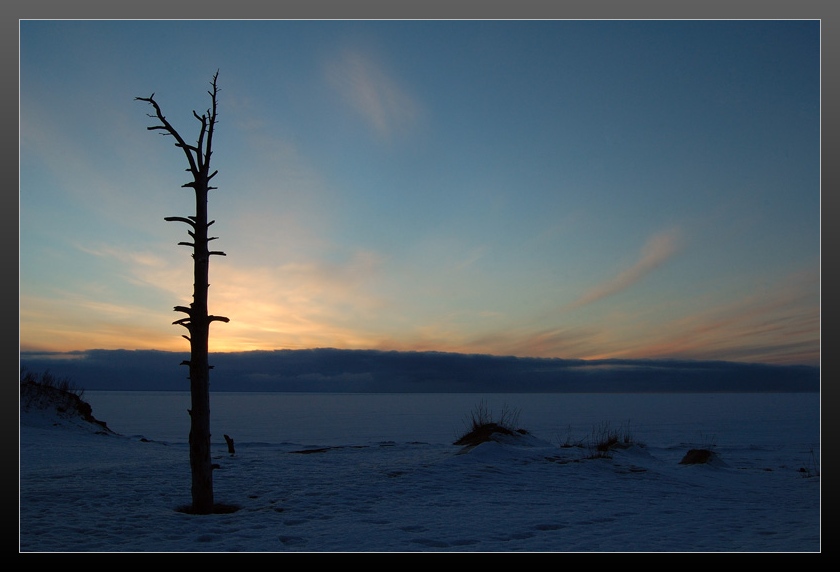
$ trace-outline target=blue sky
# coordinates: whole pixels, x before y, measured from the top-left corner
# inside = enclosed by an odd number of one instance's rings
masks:
[[[20,25],[20,350],[151,349],[188,350],[173,306],[188,303],[193,289],[186,226],[162,218],[195,214],[182,151],[152,130],[149,105],[133,99],[152,94],[185,140],[195,141],[199,126],[191,112],[207,109],[211,76],[219,69],[219,115],[212,166],[220,171],[208,202],[215,248],[228,254],[210,261],[210,312],[232,319],[211,329],[211,352],[314,348],[429,350],[575,359],[670,358],[818,365],[820,352],[820,22],[805,21],[22,21]]]

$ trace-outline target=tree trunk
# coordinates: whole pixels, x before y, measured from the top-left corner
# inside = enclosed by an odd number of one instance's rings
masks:
[[[195,184],[196,208],[194,246],[194,290],[191,319],[190,336],[191,351],[190,364],[190,379],[192,408],[190,438],[190,459],[192,474],[192,496],[194,513],[207,514],[212,513],[214,502],[211,450],[209,378],[209,330],[208,309],[209,263],[207,228],[207,183],[202,176]]]
[[[208,250],[209,241],[217,237],[208,237],[208,228],[215,221],[208,221],[208,194],[211,189],[210,181],[218,172],[210,173],[210,160],[212,153],[212,143],[217,114],[217,83],[218,71],[211,82],[212,90],[208,92],[211,96],[212,106],[200,117],[194,110],[193,115],[201,124],[197,145],[188,145],[162,114],[153,94],[147,98],[134,98],[149,103],[155,108],[155,114],[149,116],[158,120],[160,124],[146,128],[150,130],[162,130],[164,135],[175,137],[177,147],[181,148],[185,153],[193,180],[182,186],[194,188],[196,204],[196,215],[188,217],[165,217],[166,221],[184,222],[193,228],[187,232],[194,241],[178,243],[193,248],[194,270],[193,301],[189,307],[176,306],[174,311],[186,313],[187,317],[172,322],[186,328],[190,334],[184,336],[190,343],[190,360],[181,364],[189,366],[189,373],[191,397],[189,445],[190,451],[192,510],[193,514],[210,514],[214,511],[213,468],[211,453],[209,379],[209,324],[214,321],[229,322],[228,317],[208,315],[209,255],[224,255],[224,252]]]

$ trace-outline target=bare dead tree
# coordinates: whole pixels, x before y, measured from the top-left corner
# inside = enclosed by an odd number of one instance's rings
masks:
[[[196,215],[186,217],[165,217],[164,221],[177,221],[189,225],[188,233],[193,242],[178,242],[193,249],[194,271],[194,284],[193,301],[189,307],[175,305],[174,310],[187,316],[172,323],[185,327],[190,335],[182,335],[190,344],[190,359],[180,364],[188,366],[191,392],[191,426],[189,439],[192,480],[192,512],[196,514],[211,514],[214,509],[213,476],[210,449],[210,424],[209,373],[211,368],[208,355],[209,327],[213,321],[229,322],[228,317],[208,315],[209,259],[210,255],[225,255],[225,252],[209,250],[209,242],[219,237],[208,237],[208,229],[215,221],[208,221],[208,192],[215,188],[208,183],[219,171],[209,172],[214,132],[217,121],[218,71],[214,75],[208,93],[211,97],[211,107],[201,115],[193,111],[193,115],[200,123],[200,131],[196,145],[187,144],[176,129],[168,123],[153,95],[134,99],[149,103],[155,111],[147,115],[160,123],[146,128],[151,131],[162,131],[161,135],[174,137],[176,146],[182,149],[187,159],[192,180],[181,187],[194,189],[196,204]]]

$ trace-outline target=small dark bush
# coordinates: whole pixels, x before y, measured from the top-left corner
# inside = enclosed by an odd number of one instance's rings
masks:
[[[615,448],[628,447],[636,443],[635,439],[629,429],[629,423],[625,426],[616,428],[612,427],[607,421],[595,427],[594,426],[590,439],[590,448],[594,449],[591,458],[605,457],[609,457],[609,452]]]
[[[519,411],[511,409],[505,405],[495,421],[492,412],[488,407],[485,401],[481,401],[470,414],[467,421],[467,430],[453,444],[458,445],[476,445],[490,440],[494,434],[512,435],[517,434],[523,435],[529,433],[525,430],[517,428]]]
[[[95,423],[110,432],[105,422],[95,419],[92,414],[92,408],[83,398],[84,390],[75,387],[68,378],[57,378],[48,370],[39,375],[21,366],[20,377],[20,399],[21,407],[25,410],[34,407],[39,409],[54,408],[59,413],[66,415],[78,415],[88,422]]]
[[[690,449],[678,464],[704,464],[709,462],[712,458],[714,454],[710,449]]]
[[[48,369],[39,375],[26,369],[25,367],[21,367],[20,376],[21,394],[23,395],[25,386],[27,396],[32,397],[55,393],[61,393],[73,395],[80,399],[84,396],[84,390],[75,387],[69,379],[65,377],[59,378],[54,376]]]
[[[807,478],[814,477],[819,477],[821,472],[819,466],[815,453],[812,448],[810,451],[810,460],[807,464],[800,467],[799,471],[802,475],[802,476]]]

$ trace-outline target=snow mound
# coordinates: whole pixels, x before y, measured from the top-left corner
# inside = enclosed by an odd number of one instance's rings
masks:
[[[92,414],[92,407],[77,394],[39,383],[26,382],[20,384],[20,425],[43,428],[50,427],[60,427],[77,429],[95,433],[114,434],[104,421],[97,420]]]

